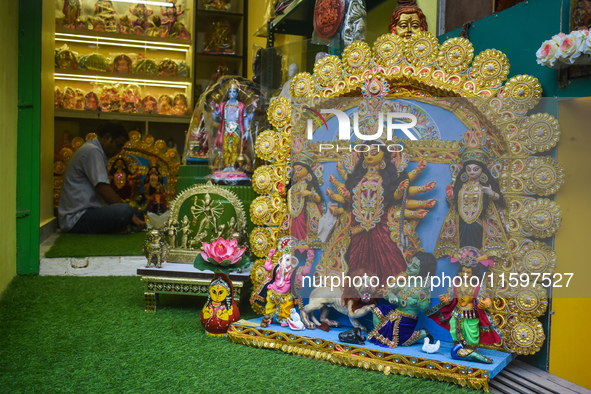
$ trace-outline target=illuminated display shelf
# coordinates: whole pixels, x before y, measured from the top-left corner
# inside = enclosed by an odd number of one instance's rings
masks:
[[[190,124],[193,105],[195,101],[194,94],[196,21],[195,14],[199,2],[192,0],[180,0],[175,3],[182,6],[183,15],[179,17],[179,22],[183,23],[192,37],[188,39],[130,34],[82,29],[72,29],[56,26],[54,33],[56,53],[56,67],[54,71],[54,85],[63,93],[68,87],[84,93],[94,92],[100,98],[104,88],[110,86],[118,88],[121,100],[128,86],[138,86],[140,98],[152,96],[158,99],[165,94],[172,99],[180,93],[187,96],[188,115],[173,115],[142,112],[122,112],[94,111],[74,109],[69,102],[66,108],[54,108],[54,124],[55,144],[59,142],[61,136],[67,131],[71,137],[84,135],[90,130],[96,130],[100,121],[113,120],[122,121],[129,130],[135,129],[144,134],[151,134],[156,139],[164,140],[182,148],[185,134]],[[142,59],[152,60],[159,66],[165,67],[164,60],[171,60],[184,69],[185,63],[189,72],[179,76],[154,75],[135,73],[114,73],[114,60],[121,55],[125,55],[133,62],[127,66],[129,71],[139,69],[134,67]],[[138,2],[132,1],[125,4],[112,2],[118,19],[125,15],[133,22],[137,18],[129,11]],[[81,0],[82,6],[79,20],[89,20],[96,17],[93,13],[95,0]],[[154,16],[161,16],[161,7],[151,2],[147,7],[152,10]],[[108,59],[90,58],[101,63],[91,64],[84,57],[98,53]],[[63,0],[56,4],[56,20],[62,17]],[[59,52],[62,48],[72,51],[59,58]],[[125,72],[124,65],[119,58],[120,69]],[[174,67],[174,63],[167,66]]]

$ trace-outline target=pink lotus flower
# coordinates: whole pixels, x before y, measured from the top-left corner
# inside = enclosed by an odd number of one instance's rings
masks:
[[[203,248],[201,255],[205,261],[213,264],[217,263],[224,266],[232,265],[239,261],[245,251],[245,248],[239,249],[236,238],[229,241],[220,237],[218,240],[211,243],[203,243]]]

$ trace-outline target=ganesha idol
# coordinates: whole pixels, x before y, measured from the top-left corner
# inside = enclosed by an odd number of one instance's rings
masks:
[[[291,310],[294,308],[294,296],[292,293],[292,278],[299,261],[293,254],[293,238],[288,236],[279,240],[279,250],[281,253],[278,259],[273,258],[277,251],[277,249],[271,249],[263,267],[267,272],[267,278],[250,301],[257,300],[265,309],[265,314],[261,324],[262,327],[267,327],[274,321],[280,323],[282,327],[287,327],[293,314]]]

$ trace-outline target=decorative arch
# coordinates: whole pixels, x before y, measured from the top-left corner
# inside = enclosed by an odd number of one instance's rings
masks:
[[[554,274],[556,259],[554,251],[546,244],[561,225],[561,209],[551,198],[561,187],[564,176],[561,164],[549,155],[559,140],[560,128],[557,119],[546,113],[529,113],[540,101],[542,90],[537,78],[527,75],[518,75],[508,79],[510,65],[506,55],[496,49],[488,49],[474,56],[473,45],[466,38],[452,38],[440,45],[434,36],[425,31],[406,41],[392,34],[384,34],[372,46],[358,40],[343,50],[342,57],[327,56],[315,63],[313,75],[306,72],[297,74],[291,83],[291,93],[295,103],[280,97],[271,101],[267,114],[273,129],[260,134],[255,147],[258,156],[267,162],[253,175],[253,186],[260,195],[253,203],[252,221],[259,226],[250,235],[252,250],[260,259],[254,265],[252,279],[256,288],[264,258],[271,248],[276,248],[277,240],[288,232],[284,185],[289,181],[291,154],[298,154],[308,142],[297,138],[303,129],[302,104],[342,97],[374,97],[397,98],[411,97],[450,111],[471,131],[485,134],[490,141],[488,146],[496,160],[494,165],[503,194],[507,202],[510,258],[507,263],[493,269],[494,275],[525,274],[529,277],[544,273]],[[491,315],[496,326],[504,336],[502,344],[490,348],[520,354],[533,354],[540,350],[546,335],[538,318],[547,310],[547,290],[539,284],[511,288],[497,284],[495,290],[496,297]],[[452,174],[459,164],[460,141],[424,140],[405,141],[405,160],[417,162],[425,157],[429,163],[449,163]],[[337,153],[311,158],[318,161],[337,161],[341,154]],[[416,223],[406,223],[411,230]]]

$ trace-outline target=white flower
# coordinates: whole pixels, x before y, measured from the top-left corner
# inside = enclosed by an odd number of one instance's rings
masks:
[[[581,30],[583,31],[579,31],[581,35],[582,39],[581,46],[581,52],[584,54],[591,54],[591,37],[589,34],[589,30]]]
[[[537,63],[549,67],[553,67],[557,60],[557,55],[559,44],[554,40],[548,40],[543,42],[541,46],[536,53],[537,59]]]
[[[558,60],[564,63],[569,64],[574,63],[577,58],[581,55],[583,44],[583,40],[584,34],[577,31],[575,31],[563,37],[561,41],[557,52]]]

